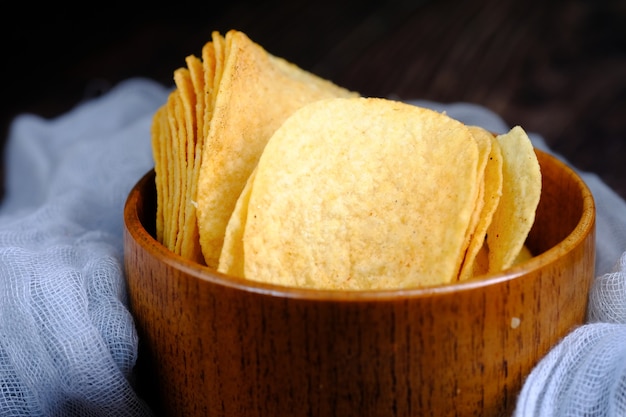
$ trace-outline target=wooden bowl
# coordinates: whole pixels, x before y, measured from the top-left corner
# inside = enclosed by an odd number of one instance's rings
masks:
[[[362,292],[325,291],[285,288],[226,276],[172,254],[154,239],[155,199],[154,172],[147,173],[130,192],[125,208],[125,263],[131,307],[140,337],[140,351],[137,368],[139,392],[157,410],[169,416],[497,416],[510,414],[525,378],[542,356],[574,327],[584,322],[589,287],[594,275],[595,247],[595,209],[592,194],[580,178],[568,167],[550,155],[537,151],[543,175],[543,191],[534,226],[526,244],[538,256],[505,272],[455,284],[421,289]]]

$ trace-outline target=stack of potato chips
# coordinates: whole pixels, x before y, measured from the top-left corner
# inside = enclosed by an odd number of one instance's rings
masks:
[[[220,254],[225,228],[236,201],[270,136],[294,110],[310,102],[329,97],[356,95],[267,52],[241,32],[232,30],[222,36],[214,31],[211,41],[203,46],[201,59],[192,55],[186,58],[187,67],[177,69],[174,74],[176,87],[165,105],[155,115],[152,131],[158,201],[157,210],[157,239],[170,249],[186,258],[216,267]]]
[[[157,194],[157,239],[177,254],[230,275],[288,286],[340,290],[363,290],[418,287],[450,283],[505,269],[529,255],[524,243],[533,223],[541,192],[541,171],[529,138],[520,126],[498,137],[477,126],[468,126],[441,113],[392,100],[363,97],[309,73],[280,58],[271,55],[240,32],[230,30],[224,38],[216,32],[202,50],[202,59],[187,56],[187,67],[175,71],[176,88],[154,117],[153,136]]]

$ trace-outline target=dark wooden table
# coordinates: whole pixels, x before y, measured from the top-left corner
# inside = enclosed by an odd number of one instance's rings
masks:
[[[17,10],[4,18],[2,39],[3,87],[1,112],[3,140],[12,117],[19,112],[33,112],[49,118],[59,115],[88,98],[101,94],[123,79],[141,75],[171,86],[173,69],[183,65],[186,54],[198,54],[213,30],[241,29],[270,52],[365,95],[407,99],[420,98],[444,102],[465,101],[481,104],[501,115],[510,124],[521,124],[526,130],[542,134],[552,148],[566,156],[577,167],[597,173],[622,196],[626,197],[626,48],[626,1],[558,0],[531,0],[515,1],[487,0],[346,1],[326,0],[308,4],[296,1],[276,0],[266,2],[232,1],[216,5],[209,3],[173,2],[150,9],[131,10],[106,4],[70,10],[56,5],[15,4]]]

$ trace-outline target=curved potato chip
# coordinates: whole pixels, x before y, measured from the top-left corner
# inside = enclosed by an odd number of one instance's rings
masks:
[[[508,133],[496,136],[502,152],[503,165],[502,169],[503,179],[502,195],[500,201],[487,232],[487,237],[489,272],[498,272],[511,266],[522,249],[535,218],[536,209],[539,202],[542,184],[540,167],[532,144],[525,131],[521,127],[515,126]]]
[[[465,264],[472,263],[473,254],[470,249],[476,233],[476,228],[480,220],[484,203],[485,186],[484,181],[484,173],[487,163],[491,147],[491,138],[484,134],[489,132],[487,132],[475,126],[468,126],[473,139],[476,141],[479,153],[476,178],[478,182],[478,191],[473,211],[468,228],[466,232],[465,253],[459,272],[459,280]]]
[[[491,133],[484,130],[485,129],[469,126],[470,130],[475,137],[482,137],[482,140],[488,140],[490,144],[483,172],[483,194],[482,192],[483,203],[479,212],[479,219],[469,244],[459,276],[459,280],[464,280],[472,277],[477,274],[477,271],[487,272],[488,268],[487,263],[488,258],[486,256],[478,260],[478,265],[476,265],[476,259],[484,245],[486,234],[495,212],[498,206],[502,192],[502,157],[498,141]]]
[[[237,201],[234,209],[226,228],[223,247],[221,253],[217,270],[222,273],[233,276],[244,277],[244,259],[243,238],[248,210],[248,206],[253,183],[256,172],[256,168],[250,176],[244,188]]]
[[[286,120],[269,141],[259,161],[250,194],[243,238],[244,276],[249,279],[291,286],[352,290],[414,287],[452,282],[456,279],[465,248],[466,233],[478,194],[478,145],[465,125],[441,113],[390,100],[358,98],[323,100],[303,107]]]
[[[225,36],[223,68],[215,94],[209,130],[203,149],[196,199],[200,242],[206,264],[211,267],[217,267],[223,243],[225,229],[236,202],[268,139],[289,115],[302,106],[316,100],[337,96],[354,97],[356,94],[301,69],[285,60],[269,54],[259,45],[253,42],[243,32],[229,31]]]

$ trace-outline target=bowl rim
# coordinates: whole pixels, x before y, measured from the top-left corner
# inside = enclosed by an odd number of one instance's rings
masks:
[[[171,251],[155,239],[143,225],[138,212],[139,193],[149,182],[154,181],[154,168],[144,174],[131,190],[127,198],[124,209],[124,224],[125,230],[133,240],[153,257],[162,261],[169,266],[199,280],[237,290],[277,297],[303,299],[318,301],[383,301],[412,298],[426,298],[479,289],[512,280],[532,270],[538,270],[572,248],[595,228],[595,202],[591,191],[582,178],[568,165],[550,153],[535,149],[536,153],[549,160],[567,174],[575,179],[583,197],[581,217],[572,231],[556,245],[520,264],[499,272],[480,276],[463,281],[424,287],[393,289],[361,290],[329,290],[286,286],[262,282],[226,275],[206,266],[185,258]]]

